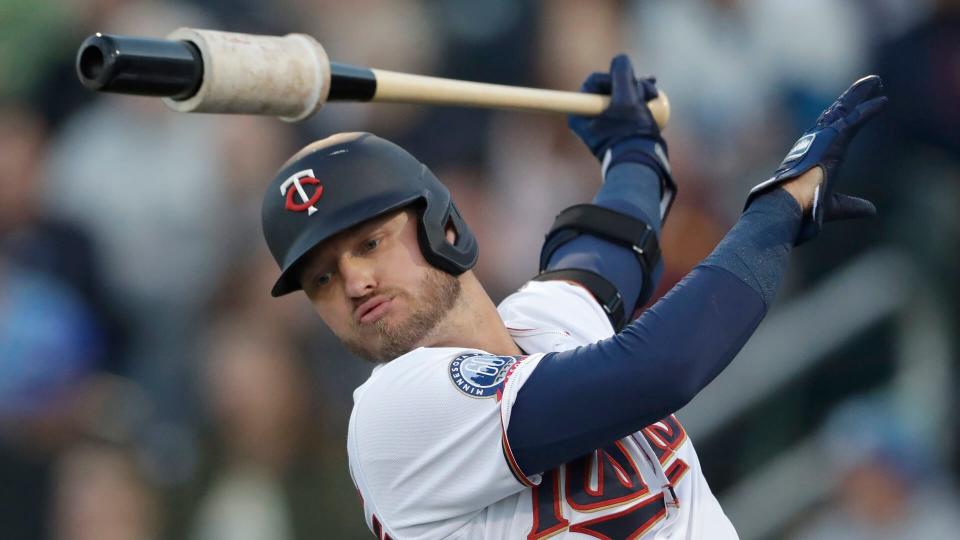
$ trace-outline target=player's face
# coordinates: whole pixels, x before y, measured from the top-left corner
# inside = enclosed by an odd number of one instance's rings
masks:
[[[350,351],[361,357],[376,361],[389,361],[419,346],[428,346],[430,334],[452,309],[460,295],[460,283],[455,277],[433,267],[422,257],[417,238],[417,217],[413,210],[403,210],[369,221],[333,237],[311,253],[301,274],[301,284],[320,316]]]

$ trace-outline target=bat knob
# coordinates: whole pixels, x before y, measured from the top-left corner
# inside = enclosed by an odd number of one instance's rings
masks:
[[[84,40],[77,53],[76,68],[79,79],[85,87],[98,91],[164,97],[180,100],[191,96],[198,90],[203,78],[203,64],[198,49],[188,42],[112,35],[97,33]]]

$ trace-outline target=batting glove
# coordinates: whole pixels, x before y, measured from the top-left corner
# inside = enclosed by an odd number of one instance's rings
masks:
[[[869,200],[833,192],[837,174],[850,142],[866,122],[880,112],[887,102],[881,80],[876,74],[859,79],[819,116],[814,127],[803,134],[795,143],[771,178],[754,187],[749,194],[745,208],[759,195],[801,175],[816,166],[822,167],[823,179],[814,196],[812,211],[805,219],[795,244],[799,245],[815,237],[821,229],[824,222],[876,216],[876,207]]]
[[[636,79],[630,60],[622,54],[612,58],[609,73],[592,73],[581,86],[582,93],[609,94],[611,98],[609,105],[598,117],[570,116],[568,120],[569,127],[601,162],[604,175],[609,168],[620,162],[642,163],[654,169],[661,179],[661,219],[665,217],[676,192],[676,188],[668,161],[667,146],[660,133],[660,129],[646,105],[647,101],[658,96],[655,77]]]

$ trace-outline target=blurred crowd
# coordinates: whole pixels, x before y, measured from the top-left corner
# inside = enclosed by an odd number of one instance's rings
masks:
[[[407,147],[447,184],[481,245],[478,275],[496,301],[536,274],[541,239],[559,210],[592,197],[600,182],[597,163],[557,116],[401,105],[333,104],[299,125],[268,118],[176,114],[155,99],[93,94],[79,85],[72,65],[78,44],[93,31],[161,37],[180,25],[267,34],[301,32],[316,36],[336,61],[401,71],[500,83],[574,90],[591,71],[605,71],[613,54],[628,52],[639,72],[655,74],[672,101],[673,117],[665,135],[680,193],[664,232],[665,277],[659,296],[712,249],[739,214],[746,191],[773,171],[789,145],[843,89],[863,74],[880,73],[891,100],[889,110],[856,143],[844,171],[847,189],[877,202],[882,220],[834,226],[811,247],[799,250],[781,302],[800,294],[870,248],[890,245],[911,257],[948,312],[953,345],[958,345],[960,197],[960,2],[953,0],[539,0],[281,0],[266,3],[253,0],[2,0],[0,7],[0,529],[3,539],[83,540],[368,538],[346,465],[345,436],[352,391],[372,369],[343,350],[299,294],[274,300],[268,293],[278,272],[261,239],[259,210],[264,187],[283,160],[307,142],[340,131],[369,130]],[[960,513],[950,485],[960,464],[954,451],[959,421],[936,444],[901,436],[896,413],[870,399],[805,420],[805,430],[824,430],[824,467],[836,467],[846,486],[790,527],[797,538],[910,538],[908,524]],[[863,344],[843,361],[856,362],[892,354],[883,339]],[[697,450],[735,464],[740,458],[719,440]],[[809,401],[813,385],[794,392]]]

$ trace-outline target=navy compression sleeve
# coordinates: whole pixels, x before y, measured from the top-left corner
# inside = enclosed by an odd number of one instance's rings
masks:
[[[659,420],[686,404],[727,366],[759,324],[782,279],[788,255],[799,230],[802,216],[799,205],[781,188],[757,198],[712,253],[665,296],[616,336],[580,348],[546,355],[519,392],[506,434],[521,470],[535,474],[550,469],[629,434]]]
[[[583,234],[557,248],[548,262],[546,270],[555,270],[575,268],[593,271],[610,281],[621,294],[625,312],[628,317],[633,313],[643,284],[643,270],[635,254],[621,244],[612,242],[587,234]],[[650,224],[659,239],[661,226],[660,213],[660,178],[650,166],[624,161],[613,166],[606,172],[604,183],[593,200],[594,204],[621,212]],[[663,270],[662,259],[653,270],[653,284],[657,283]]]

